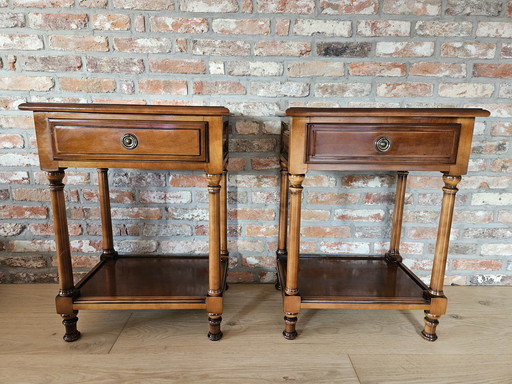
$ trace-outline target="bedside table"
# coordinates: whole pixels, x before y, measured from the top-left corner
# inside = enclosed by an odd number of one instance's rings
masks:
[[[284,338],[293,339],[297,336],[296,327],[298,313],[304,308],[359,309],[417,309],[425,311],[425,325],[421,335],[427,340],[435,342],[438,318],[446,312],[447,300],[443,292],[444,275],[457,185],[467,170],[475,118],[489,116],[489,112],[481,109],[412,109],[290,108],[285,113],[291,117],[290,128],[283,124],[281,156],[281,182],[278,251],[278,283],[282,289],[285,318]],[[371,171],[397,171],[396,194],[389,251],[384,255],[345,256],[299,255],[302,183],[308,170]],[[442,203],[430,285],[426,285],[404,265],[399,251],[407,176],[409,171],[442,171],[444,184]]]
[[[59,279],[59,290],[56,300],[57,313],[61,315],[66,331],[63,340],[74,341],[81,337],[76,325],[78,311],[88,309],[205,309],[209,317],[209,339],[218,340],[223,336],[220,328],[228,261],[226,222],[227,218],[226,179],[226,166],[228,154],[228,110],[222,107],[160,106],[39,103],[26,103],[19,106],[21,110],[33,111],[41,170],[46,172],[50,185]],[[166,170],[204,170],[208,184],[209,208],[209,255],[119,255],[114,248],[107,172],[109,168],[161,169]],[[103,242],[103,252],[99,262],[78,284],[74,284],[65,202],[63,178],[67,167],[97,168],[98,173]]]

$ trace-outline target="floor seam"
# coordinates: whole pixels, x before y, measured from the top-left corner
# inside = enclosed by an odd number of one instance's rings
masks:
[[[123,325],[115,340],[112,344],[112,345],[108,351],[107,354],[111,354],[111,352],[116,344],[120,337],[120,336],[125,329],[129,321],[133,315],[133,312],[130,313],[130,314]]]

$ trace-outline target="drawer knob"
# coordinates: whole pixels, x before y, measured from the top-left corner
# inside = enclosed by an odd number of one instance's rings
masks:
[[[122,146],[126,149],[131,150],[135,149],[138,145],[138,141],[137,137],[133,134],[129,133],[122,135],[121,142]]]
[[[382,136],[378,138],[377,138],[375,142],[375,148],[380,152],[385,152],[389,150],[391,146],[391,141],[386,137]]]

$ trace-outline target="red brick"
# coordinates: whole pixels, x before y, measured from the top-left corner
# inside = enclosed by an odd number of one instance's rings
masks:
[[[25,91],[48,91],[54,87],[54,82],[53,78],[46,76],[17,76],[13,77],[0,77],[0,90]]]
[[[228,276],[228,279],[227,277],[229,283],[253,283],[255,280],[253,273],[245,271],[241,272],[231,271]]]
[[[278,13],[311,14],[314,10],[314,2],[307,0],[283,0],[279,1],[271,0],[257,0],[257,11],[260,13]]]
[[[31,233],[36,236],[54,236],[54,230],[53,225],[49,224],[29,224],[28,228]],[[83,233],[81,225],[79,224],[68,223],[68,231],[71,236],[78,236]]]
[[[134,16],[133,20],[133,24],[135,31],[141,33],[146,31],[145,19],[143,15],[137,15],[139,16]],[[179,40],[178,38],[177,41]]]
[[[162,214],[160,208],[147,208],[143,207],[137,208],[118,208],[116,207],[111,210],[113,219],[158,219],[162,218]]]
[[[482,1],[464,0],[448,0],[447,4],[446,13],[448,15],[478,16],[498,16],[501,8],[501,1],[491,0]]]
[[[409,72],[411,75],[422,76],[450,77],[458,78],[462,78],[466,77],[467,73],[466,68],[466,64],[462,63],[454,63],[432,62],[421,62],[417,63],[411,63],[409,68]]]
[[[130,16],[123,14],[93,14],[92,17],[92,28],[99,30],[116,31],[120,31],[129,30],[131,26]]]
[[[0,110],[17,110],[19,105],[20,104],[26,101],[26,100],[22,98],[10,97],[1,97],[0,95]]]
[[[251,158],[251,168],[254,170],[279,169],[279,160],[276,158]]]
[[[270,209],[259,209],[255,208],[251,209],[240,208],[236,209],[232,209],[228,210],[228,218],[232,220],[274,220],[275,216],[275,211]]]
[[[231,139],[229,143],[229,152],[273,152],[277,147],[277,143],[275,139]]]
[[[307,204],[315,204],[338,205],[348,205],[357,203],[361,195],[353,193],[345,193],[323,192],[312,192],[310,191],[307,196]]]
[[[350,227],[346,226],[340,227],[310,226],[303,226],[301,229],[301,235],[305,237],[316,238],[351,238],[351,231]]]
[[[424,243],[408,242],[401,242],[400,247],[400,251],[402,255],[420,255],[424,253]],[[374,244],[374,251],[377,253],[386,253],[389,249],[389,242],[378,242]]]
[[[512,159],[496,159],[498,160],[493,160],[490,167],[491,171],[496,172],[512,172]]]
[[[25,23],[25,18],[24,14],[20,13],[3,13],[1,14],[0,15],[0,28],[22,28],[26,26]]]
[[[187,93],[187,82],[184,80],[139,80],[139,91],[143,94],[163,94],[186,95]]]
[[[290,24],[290,20],[284,19],[279,19],[277,20],[276,21],[276,34],[279,36],[288,36],[289,34]]]
[[[433,84],[423,83],[403,82],[405,83],[383,83],[377,84],[377,95],[381,97],[418,97],[433,96]]]
[[[454,211],[453,221],[457,223],[491,223],[493,220],[493,212],[487,211],[466,211],[459,209]]]
[[[117,73],[127,73],[136,74],[144,72],[144,68],[145,69],[143,60],[138,58],[110,57],[96,57],[89,56],[87,59],[87,70],[90,72]]]
[[[433,16],[440,15],[441,11],[441,0],[384,0],[382,10],[384,13],[397,14],[401,14],[424,15]]]
[[[150,30],[153,32],[186,33],[204,33],[208,31],[208,23],[206,19],[202,18],[184,18],[172,17],[154,16],[149,18],[150,24]]]
[[[34,124],[32,116],[0,116],[0,126],[3,129],[23,129],[27,130],[27,129],[32,131],[34,128]]]
[[[150,59],[149,63],[151,72],[160,73],[206,73],[206,66],[204,61],[200,60],[190,60],[168,59],[157,58],[153,59]]]
[[[240,83],[235,81],[194,81],[193,84],[193,93],[201,95],[230,95],[228,94],[241,95],[246,94],[246,90],[244,86]]]
[[[337,14],[341,15],[352,14],[377,14],[379,7],[379,0],[322,0],[320,4],[322,14]]]
[[[32,13],[28,15],[28,23],[29,27],[35,29],[58,30],[75,30],[87,27],[88,19],[87,14],[75,14],[53,13],[46,14],[42,13]]]
[[[33,188],[27,189],[25,188],[21,189],[17,188],[12,190],[12,199],[19,201],[50,201],[50,193],[49,189],[39,189]]]
[[[367,37],[390,36],[409,36],[411,28],[411,23],[407,21],[381,20],[364,20],[357,22],[357,35]]]
[[[210,56],[249,56],[251,53],[251,47],[250,43],[243,41],[234,41],[230,40],[226,41],[222,40],[210,40],[203,39],[199,40],[192,40],[192,50],[193,54],[197,55]]]
[[[278,183],[278,177],[273,175],[258,175],[238,174],[228,175],[228,188],[231,186],[239,188],[262,188],[277,187]]]
[[[167,209],[167,215],[169,219],[180,220],[184,220],[191,221],[189,220],[200,221],[207,221],[209,217],[208,210],[200,208],[178,208],[172,207]]]
[[[413,270],[428,271],[432,270],[433,264],[433,260],[431,259],[407,259],[406,258],[405,263],[407,267]]]
[[[21,256],[14,256],[0,259],[0,265],[4,265],[8,267],[17,268],[26,268],[35,269],[46,268],[47,264],[46,259],[42,256],[38,256],[25,255]]]
[[[24,141],[23,136],[16,134],[0,134],[0,149],[24,148]]]
[[[113,42],[114,49],[121,52],[142,53],[166,53],[171,51],[172,45],[172,40],[165,38],[134,38],[114,37]]]
[[[311,51],[311,43],[307,42],[284,41],[260,41],[254,44],[254,52],[256,56],[295,56],[299,57],[306,56],[310,55]]]
[[[453,262],[453,269],[458,270],[499,270],[503,267],[502,261],[498,260],[486,260],[464,259],[455,259]]]
[[[126,204],[135,201],[134,191],[126,191],[120,190],[122,191],[111,190],[109,195],[111,203],[122,203]],[[99,202],[99,194],[98,190],[93,190],[83,189],[82,192],[83,198],[87,201]]]
[[[235,0],[188,0],[181,2],[180,10],[187,12],[222,12],[220,13],[237,12],[238,10],[238,2]]]
[[[25,225],[23,225],[19,223],[11,223],[3,222],[1,223],[0,224],[0,236],[5,237],[11,237],[20,235],[25,229]]]
[[[276,237],[278,232],[278,227],[275,225],[266,225],[268,226],[262,225],[247,225],[246,230],[246,232],[247,236],[252,237]]]
[[[473,76],[478,77],[504,78],[512,79],[512,64],[494,64],[478,63],[474,63]]]
[[[379,209],[347,209],[341,210],[335,210],[334,215],[335,220],[348,221],[358,221],[379,222],[384,220],[385,214],[383,210]]]
[[[214,19],[212,22],[212,30],[217,33],[230,34],[237,34],[260,35],[268,35],[270,32],[270,20],[268,19],[247,20],[245,19],[240,20],[234,19]]]
[[[108,0],[79,0],[79,3],[80,7],[93,8],[98,8],[102,9],[107,8],[108,4]]]
[[[16,51],[25,50],[39,50],[43,49],[43,41],[41,37],[36,35],[5,34],[0,34],[0,49],[5,50],[18,50]]]
[[[457,36],[470,36],[472,29],[472,22],[452,22],[430,21],[418,21],[416,24],[416,34],[422,36],[444,36],[448,37]]]
[[[382,63],[384,62],[355,62],[348,65],[350,75],[357,76],[404,76],[406,72],[406,66],[404,63],[390,62]]]
[[[394,185],[395,176],[390,175],[348,175],[342,177],[342,186],[352,188],[375,188],[390,187]]]
[[[243,253],[248,252],[256,252],[260,253],[264,251],[265,245],[264,241],[251,241],[241,240],[238,240],[234,241],[228,241],[228,248],[229,250],[233,250],[235,252],[239,251]]]
[[[174,2],[166,0],[113,0],[113,5],[115,8],[119,8],[131,10],[174,10]]]
[[[320,83],[316,84],[315,93],[315,97],[356,97],[369,96],[371,92],[371,83],[339,83]]]
[[[251,199],[252,203],[257,204],[276,205],[278,201],[278,192],[276,191],[257,191],[251,193]]]
[[[114,79],[100,78],[60,78],[60,89],[63,91],[76,92],[97,93],[101,93],[114,92],[116,88],[116,83]]]
[[[18,253],[39,252],[50,252],[55,251],[55,244],[53,240],[14,240],[9,242],[8,251]]]
[[[38,273],[24,272],[20,272],[16,273],[10,273],[10,280],[14,282],[21,283],[58,283],[58,278],[57,273],[53,272],[49,273],[44,273],[36,272]]]
[[[248,161],[244,158],[237,158],[230,155],[230,157],[229,162],[227,167],[228,171],[241,171],[245,170],[245,167]]]
[[[49,48],[57,50],[82,51],[88,51],[107,52],[109,49],[108,41],[107,37],[103,36],[77,36],[57,35],[49,36]]]
[[[245,13],[253,13],[253,5],[252,0],[242,0],[242,11]]]
[[[481,43],[473,42],[469,43],[459,42],[449,42],[441,44],[441,56],[446,57],[473,58],[494,58],[496,51],[496,44],[492,43]]]
[[[441,83],[439,86],[439,96],[446,97],[457,98],[455,97],[474,98],[490,98],[494,92],[495,88],[493,84],[477,83]]]
[[[170,180],[169,184],[174,187],[197,187],[206,188],[207,184],[207,181],[204,175],[194,175],[180,174],[170,175]]]

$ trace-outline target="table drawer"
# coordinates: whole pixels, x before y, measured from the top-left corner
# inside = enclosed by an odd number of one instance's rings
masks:
[[[207,132],[208,126],[207,122],[181,121],[103,120],[77,120],[55,119],[50,118],[48,122],[52,138],[53,155],[55,160],[122,160],[189,161],[204,162],[208,161],[207,140]]]
[[[341,123],[337,124],[323,123],[312,123],[307,126],[306,163],[328,163],[332,164],[341,163],[411,163],[430,164],[434,163],[455,164],[461,128],[460,124],[422,124],[418,125],[410,124],[361,124]]]

